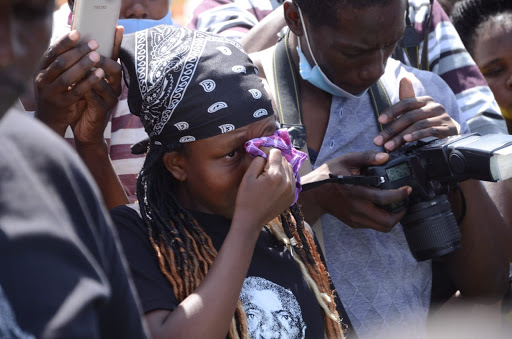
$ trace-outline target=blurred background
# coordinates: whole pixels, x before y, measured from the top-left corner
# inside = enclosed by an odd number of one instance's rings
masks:
[[[192,12],[196,4],[201,0],[171,0],[171,6],[172,16],[173,20],[182,25],[186,26],[190,20]],[[57,9],[62,5],[67,5],[67,0],[55,0],[55,9]]]

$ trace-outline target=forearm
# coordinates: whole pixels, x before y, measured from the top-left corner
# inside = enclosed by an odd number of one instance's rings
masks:
[[[251,261],[255,244],[261,228],[255,227],[249,227],[248,221],[233,219],[230,230],[223,245],[206,277],[195,291],[179,304],[177,309],[169,313],[157,329],[149,320],[151,334],[155,339],[160,338],[225,338],[227,334],[238,302],[241,289]]]
[[[286,25],[283,10],[283,6],[280,6],[264,18],[255,26],[242,38],[241,43],[247,53],[252,53],[260,51],[275,45],[278,39],[277,33]]]
[[[494,202],[496,206],[500,212],[503,216],[509,227],[512,227],[512,179],[508,179],[500,182],[483,182],[485,188],[490,197]]]
[[[325,212],[321,205],[321,197],[326,195],[327,193],[322,191],[328,188],[328,184],[309,190],[300,192],[298,203],[301,207],[305,220],[308,224],[313,225],[316,223]],[[313,171],[301,177],[301,184],[303,185],[324,180],[329,177],[323,173],[319,171]]]
[[[509,265],[511,254],[511,232],[504,220],[479,181],[470,180],[460,184],[464,194],[467,207],[464,219],[460,226],[462,247],[446,258],[446,264],[456,285],[463,295],[480,299],[486,303],[498,301],[505,293],[507,288]],[[455,213],[459,216],[460,206],[460,200],[457,196],[451,200]]]
[[[76,145],[77,151],[88,168],[100,189],[106,205],[109,210],[115,207],[130,203],[122,186],[119,178],[114,169],[108,152],[108,148],[106,142],[96,145],[83,145],[77,142]]]

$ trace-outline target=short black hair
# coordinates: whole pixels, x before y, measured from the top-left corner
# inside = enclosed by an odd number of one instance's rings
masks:
[[[376,6],[383,6],[388,4],[393,0],[293,0],[300,8],[304,16],[307,17],[310,23],[318,26],[333,25],[337,25],[337,12],[344,6],[359,9]]]
[[[503,13],[508,12],[512,13],[512,0],[464,0],[456,3],[451,14],[451,20],[467,50],[472,54],[474,46],[475,39],[479,30],[488,20]]]

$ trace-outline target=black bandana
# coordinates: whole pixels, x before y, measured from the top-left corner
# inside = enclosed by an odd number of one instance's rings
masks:
[[[123,40],[120,58],[124,68],[125,80],[129,88],[128,102],[131,113],[139,116],[151,140],[158,143],[169,144],[183,143],[206,138],[231,131],[272,115],[273,111],[269,97],[264,88],[256,67],[238,43],[212,34],[173,26],[161,25],[149,29],[126,35]]]

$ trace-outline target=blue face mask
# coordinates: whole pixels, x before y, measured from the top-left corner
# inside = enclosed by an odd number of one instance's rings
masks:
[[[302,51],[299,38],[298,41],[297,51],[299,58],[299,72],[302,78],[303,79],[309,82],[314,86],[334,96],[349,98],[359,98],[366,94],[367,90],[355,95],[348,92],[331,82],[318,65],[311,49],[307,32],[304,22],[300,7],[298,7],[302,25],[305,35],[310,54],[315,64],[312,68]]]
[[[173,22],[171,16],[171,11],[169,11],[166,16],[161,19],[157,20],[147,19],[118,19],[118,25],[122,25],[124,28],[124,34],[127,34],[136,32],[162,24],[173,25]]]

